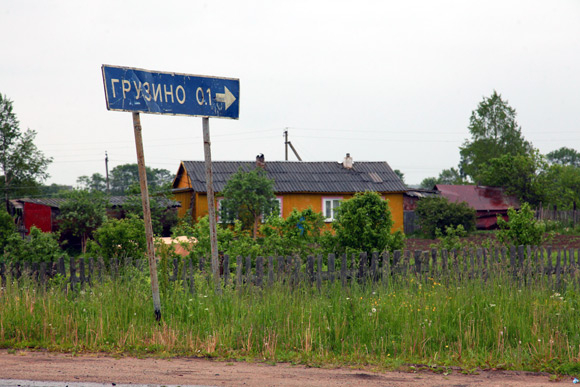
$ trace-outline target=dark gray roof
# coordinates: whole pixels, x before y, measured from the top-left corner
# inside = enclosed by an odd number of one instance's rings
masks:
[[[274,189],[275,193],[290,193],[294,192],[313,193],[349,193],[369,191],[384,192],[405,192],[407,188],[386,162],[355,162],[352,169],[345,169],[341,163],[332,162],[266,161],[265,170],[268,176],[275,181]],[[227,181],[231,175],[237,172],[240,167],[247,171],[256,168],[255,162],[230,161],[213,161],[212,165],[214,188],[216,192],[222,191]],[[193,189],[198,192],[206,192],[205,165],[204,161],[183,161]]]
[[[61,198],[23,198],[19,199],[14,199],[14,201],[22,202],[23,203],[31,203],[43,205],[52,207],[57,208],[59,208],[62,203],[63,203],[65,199]]]
[[[59,208],[66,199],[64,198],[22,198],[20,199],[15,199],[16,201],[32,203],[48,206],[55,208]],[[112,207],[121,206],[124,204],[128,197],[129,196],[109,196],[109,202]],[[180,206],[179,202],[174,201],[170,200],[165,200],[166,203],[164,203],[168,208],[173,207],[178,207]]]

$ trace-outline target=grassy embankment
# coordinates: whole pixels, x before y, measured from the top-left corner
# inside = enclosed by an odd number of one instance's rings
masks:
[[[573,283],[563,283],[568,289],[555,293],[551,281],[542,277],[525,285],[499,270],[485,282],[479,279],[459,279],[452,276],[434,279],[411,276],[397,279],[386,284],[350,284],[343,290],[339,283],[323,285],[321,292],[307,284],[292,289],[289,285],[276,285],[262,290],[248,285],[241,291],[227,287],[221,294],[215,293],[203,278],[198,277],[195,296],[185,291],[177,284],[162,284],[162,323],[156,324],[153,316],[150,287],[146,276],[135,270],[128,280],[106,281],[83,290],[65,293],[58,279],[45,288],[26,281],[9,281],[0,291],[0,348],[42,348],[54,351],[79,352],[104,352],[142,356],[207,356],[220,358],[294,362],[320,366],[351,365],[372,365],[381,368],[394,368],[410,364],[424,364],[444,373],[448,366],[458,366],[468,370],[477,367],[548,371],[558,373],[580,372],[580,296]]]

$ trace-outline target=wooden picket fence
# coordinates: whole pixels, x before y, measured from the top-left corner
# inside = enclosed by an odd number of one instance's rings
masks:
[[[563,282],[580,287],[580,250],[562,248],[518,246],[507,249],[502,247],[457,250],[401,251],[354,255],[309,256],[305,259],[298,256],[259,257],[255,258],[237,256],[234,265],[227,254],[220,260],[220,277],[224,286],[234,286],[240,289],[245,286],[267,287],[279,282],[292,285],[307,284],[321,288],[323,284],[338,281],[345,286],[354,281],[359,283],[372,282],[386,284],[390,281],[411,276],[436,279],[444,278],[462,280],[477,279],[488,280],[491,276],[502,275],[527,283],[543,278],[550,280],[555,288],[560,288]],[[101,258],[70,258],[67,265],[62,258],[54,263],[28,263],[0,264],[0,281],[4,287],[8,279],[30,278],[44,285],[50,279],[58,276],[68,289],[73,290],[90,286],[105,279],[128,280],[133,274],[125,268],[133,267],[143,272],[148,269],[147,260],[126,258],[123,262],[113,258],[107,266]],[[176,259],[172,261],[158,263],[158,273],[166,281],[180,281],[183,287],[194,293],[196,275],[201,274],[209,277],[212,273],[207,259]]]
[[[546,220],[558,222],[565,226],[574,227],[580,224],[580,211],[574,210],[555,210],[545,209],[540,207],[535,213],[536,219],[546,221]]]

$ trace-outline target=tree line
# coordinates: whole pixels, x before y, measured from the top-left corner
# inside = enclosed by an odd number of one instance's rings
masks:
[[[20,123],[14,111],[13,102],[7,97],[0,93],[0,188],[5,209],[8,209],[8,201],[13,198],[30,197],[56,197],[63,196],[66,191],[71,191],[73,187],[56,184],[47,185],[43,184],[49,176],[47,169],[54,159],[47,156],[35,146],[36,131],[29,129],[23,131],[20,127]],[[77,179],[78,188],[94,192],[101,192],[121,196],[134,194],[138,189],[139,182],[138,165],[129,163],[114,167],[109,174],[109,181],[100,173],[81,176]],[[172,174],[169,170],[146,167],[146,171],[149,187],[155,191],[169,190],[173,178]]]
[[[521,127],[516,120],[516,111],[495,90],[491,96],[483,98],[471,115],[468,128],[471,136],[459,147],[460,161],[458,166],[442,170],[438,176],[424,179],[421,183],[422,188],[431,189],[437,184],[475,184],[485,186],[505,187],[507,193],[517,196],[520,201],[529,203],[532,207],[551,206],[566,210],[575,209],[580,199],[580,153],[574,149],[563,147],[543,155],[523,136]]]

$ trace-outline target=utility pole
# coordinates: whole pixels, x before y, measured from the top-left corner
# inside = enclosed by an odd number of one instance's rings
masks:
[[[288,161],[288,128],[286,128],[284,132],[285,140],[285,161]]]
[[[296,150],[290,141],[288,141],[288,128],[286,128],[284,132],[285,140],[285,160],[288,161],[288,147],[289,145],[291,149],[299,161],[302,161],[301,157],[298,154]]]
[[[106,184],[107,194],[110,195],[109,177],[108,172],[108,155],[106,150],[105,154],[105,158],[106,172]]]

